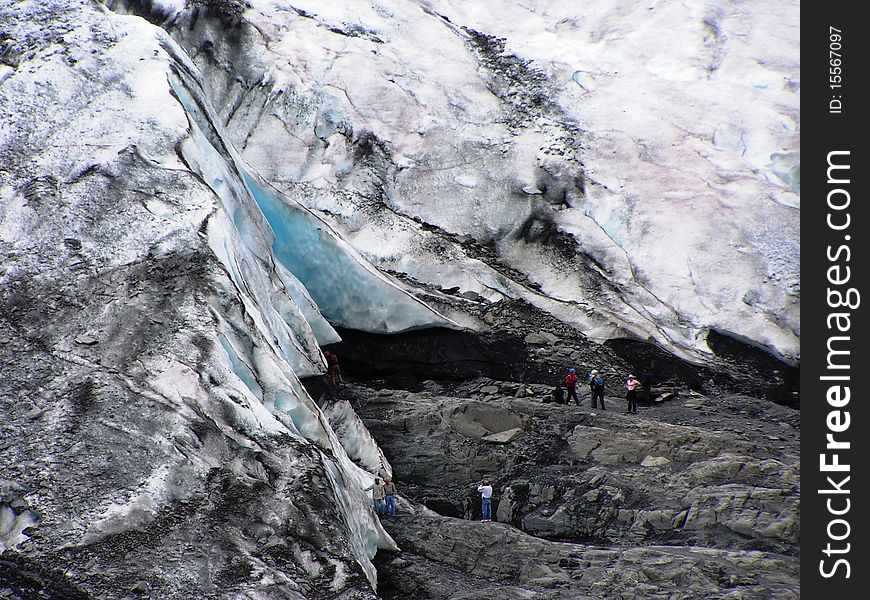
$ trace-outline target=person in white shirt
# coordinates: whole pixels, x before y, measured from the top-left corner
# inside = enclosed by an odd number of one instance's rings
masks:
[[[483,480],[478,487],[478,492],[481,492],[482,506],[482,521],[488,522],[491,521],[491,508],[492,488],[488,480]]]
[[[370,486],[364,489],[367,491],[371,490],[376,513],[380,516],[386,514],[385,491],[385,485],[379,478],[375,478],[374,483]]]

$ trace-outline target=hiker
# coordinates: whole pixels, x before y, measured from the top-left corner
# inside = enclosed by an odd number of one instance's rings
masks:
[[[337,383],[343,383],[341,372],[337,355],[330,350],[326,350],[322,353],[326,359],[328,367],[328,372],[332,385],[337,385]]]
[[[557,404],[566,404],[566,402],[564,390],[561,386],[561,382],[557,382],[556,386],[550,396],[546,401],[549,402],[553,402]]]
[[[587,383],[589,384],[591,396],[591,407],[595,410],[597,407],[597,401],[600,399],[602,410],[606,410],[604,399],[604,381],[598,370],[593,369],[587,377]]]
[[[651,404],[652,400],[652,389],[653,375],[648,368],[641,377],[641,382],[643,390],[644,399],[647,404]]]
[[[392,478],[389,476],[385,476],[384,481],[385,482],[383,487],[385,496],[386,512],[387,516],[396,516],[396,511],[395,498],[397,495],[396,485],[392,482]]]
[[[564,381],[567,392],[567,402],[569,405],[572,398],[580,407],[580,402],[577,395],[576,390],[577,377],[574,368],[569,368],[568,373],[565,378]]]
[[[483,480],[478,487],[478,492],[481,493],[482,511],[482,522],[491,522],[491,508],[492,488],[488,480]]]
[[[373,484],[365,489],[367,491],[371,490],[374,504],[375,512],[380,516],[386,514],[385,493],[385,486],[381,479],[376,477]]]
[[[630,374],[625,385],[628,391],[626,396],[628,403],[628,407],[627,414],[633,413],[637,414],[637,396],[638,390],[641,386],[640,381],[632,374]]]

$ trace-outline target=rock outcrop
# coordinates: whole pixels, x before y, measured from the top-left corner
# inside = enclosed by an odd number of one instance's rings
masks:
[[[795,597],[799,528],[799,417],[796,411],[739,394],[705,397],[684,388],[667,393],[668,399],[642,407],[638,415],[624,414],[625,399],[608,398],[606,411],[591,409],[585,392],[582,407],[542,403],[548,388],[528,385],[532,397],[515,397],[512,383],[482,379],[460,384],[425,382],[415,392],[351,387],[339,392],[351,400],[386,453],[403,494],[448,519],[441,523],[402,519],[389,527],[401,537],[402,555],[377,559],[400,596],[413,588],[421,597],[444,598],[501,583],[523,581],[523,585],[498,591],[508,597],[610,597],[617,592],[630,597],[726,598]],[[546,553],[542,540],[596,546],[582,550],[602,558],[596,567],[570,572],[557,568],[564,556],[542,558],[529,568],[562,591],[542,592],[539,585],[517,573]],[[476,486],[483,477],[492,481],[494,519],[538,539],[533,539],[500,528],[480,534],[490,523],[457,524],[455,519],[479,520],[481,508]],[[425,569],[450,568],[451,575],[426,584]],[[757,570],[763,563],[771,579],[761,583]],[[463,573],[473,577],[474,585],[459,584]],[[557,553],[577,552],[552,545]],[[679,580],[692,589],[678,591]],[[665,565],[668,577],[655,570]],[[672,583],[656,587],[664,578]]]
[[[797,582],[798,564],[793,558],[753,551],[730,551],[702,548],[651,545],[621,548],[550,542],[529,536],[509,526],[495,523],[482,524],[448,518],[408,515],[389,521],[387,528],[403,549],[400,554],[380,553],[376,560],[382,580],[382,597],[388,600],[404,598],[428,598],[433,600],[498,598],[509,600],[570,600],[603,598],[693,600],[698,598],[743,600],[772,598],[799,599]]]
[[[795,551],[799,536],[799,458],[795,430],[797,414],[792,410],[742,396],[721,397],[715,409],[705,413],[697,410],[701,396],[685,392],[675,400],[642,408],[638,416],[624,414],[624,399],[609,399],[606,412],[585,407],[542,404],[543,395],[530,399],[499,395],[499,382],[483,382],[471,398],[420,392],[375,393],[358,389],[361,415],[390,460],[399,480],[410,483],[413,498],[449,516],[480,517],[475,485],[483,477],[493,480],[496,491],[493,505],[501,522],[511,523],[530,534],[551,539],[616,543],[654,541],[743,549],[774,548],[784,552]]]

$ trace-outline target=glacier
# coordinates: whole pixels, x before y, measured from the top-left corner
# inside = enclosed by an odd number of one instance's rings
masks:
[[[100,597],[137,589],[136,572],[158,597],[182,597],[190,590],[241,597],[305,597],[325,588],[340,597],[373,598],[378,585],[373,555],[398,547],[373,513],[366,486],[393,467],[349,401],[316,402],[303,381],[327,371],[321,347],[341,342],[341,328],[380,336],[432,328],[488,333],[501,305],[522,301],[548,314],[585,340],[644,340],[694,364],[716,363],[707,335],[723,335],[793,364],[799,353],[799,82],[796,3],[660,2],[426,2],[134,1],[53,0],[43,3],[0,2],[0,308],[4,454],[0,496],[0,549],[53,560],[68,578]]]
[[[73,513],[79,515],[52,533],[64,548],[91,547],[157,521],[169,505],[193,498],[215,470],[226,469],[242,482],[258,482],[264,474],[240,455],[226,463],[184,430],[203,416],[242,449],[268,448],[288,436],[294,446],[314,448],[316,460],[305,468],[319,470],[332,491],[355,560],[372,586],[377,578],[370,561],[377,548],[396,548],[371,510],[366,487],[372,476],[347,456],[343,443],[366,468],[384,467],[383,456],[363,427],[344,427],[340,440],[299,379],[326,371],[320,346],[340,341],[329,321],[376,333],[454,324],[377,271],[309,210],[266,190],[228,141],[199,83],[197,69],[179,46],[161,30],[136,17],[118,16],[85,2],[59,2],[46,7],[19,5],[8,15],[19,39],[40,35],[44,18],[68,37],[63,47],[50,47],[35,68],[4,77],[2,144],[17,155],[4,170],[0,240],[8,257],[3,272],[4,300],[15,303],[18,281],[53,287],[52,273],[69,262],[62,256],[46,257],[42,248],[51,248],[59,238],[88,265],[85,278],[98,280],[150,260],[174,262],[179,254],[194,252],[174,268],[200,268],[208,284],[168,319],[148,310],[140,291],[102,306],[100,296],[89,299],[70,333],[59,319],[46,355],[90,371],[81,394],[109,403],[100,390],[120,385],[156,407],[171,407],[171,428],[187,440],[180,446],[158,442],[154,451],[165,454],[135,467],[144,473],[93,496]],[[28,542],[31,527],[43,532],[68,507],[50,500],[30,499],[39,509],[2,507],[4,548]],[[153,329],[147,353],[115,353],[123,339],[136,335],[142,317]],[[72,219],[46,212],[45,201],[73,205],[84,197],[93,208]],[[36,106],[66,100],[70,106],[42,122],[36,120]],[[129,416],[119,416],[118,429],[145,440],[149,434]],[[290,476],[310,454],[309,450],[279,468]],[[85,53],[96,32],[106,54]],[[292,235],[300,245],[289,249],[273,230]],[[82,139],[94,152],[72,153],[66,149]],[[116,86],[93,87],[92,80],[115,81]],[[127,328],[119,320],[142,312]],[[191,368],[187,357],[199,355],[199,366]],[[265,219],[257,198],[273,220]],[[41,318],[62,319],[59,312]]]
[[[797,42],[797,3],[777,2],[737,6],[727,2],[651,3],[474,3],[443,1],[420,4],[384,1],[375,6],[352,1],[328,7],[316,2],[251,2],[232,40],[188,9],[164,17],[164,25],[194,57],[230,137],[255,170],[274,187],[316,211],[374,265],[444,289],[457,287],[492,301],[518,297],[557,316],[598,341],[627,337],[654,342],[689,360],[704,362],[712,357],[705,337],[710,330],[731,331],[790,363],[799,359],[799,65],[792,50]]]

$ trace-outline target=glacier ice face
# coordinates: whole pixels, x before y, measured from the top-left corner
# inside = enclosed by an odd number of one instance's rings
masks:
[[[12,504],[0,501],[1,543],[56,557],[60,571],[103,573],[89,582],[94,596],[112,597],[129,590],[122,575],[140,571],[163,595],[194,594],[243,573],[251,595],[307,594],[306,583],[328,577],[334,592],[372,597],[374,548],[395,546],[368,507],[370,472],[390,465],[346,405],[318,409],[299,378],[324,372],[320,345],[338,340],[330,321],[378,333],[452,324],[381,271],[397,271],[421,282],[475,292],[491,301],[521,297],[598,339],[627,336],[651,339],[693,358],[703,358],[705,330],[713,329],[793,358],[798,355],[797,216],[799,177],[795,4],[663,3],[659,5],[432,1],[425,6],[392,0],[342,3],[251,1],[219,3],[233,15],[178,1],[107,3],[112,9],[139,8],[168,29],[172,37],[141,18],[117,15],[83,0],[55,0],[3,6],[4,55],[0,75],[0,358],[9,368],[0,382],[3,437],[12,443],[0,457],[4,475],[23,491]],[[661,45],[661,31],[679,28]]]
[[[282,315],[285,321],[290,323],[297,319],[297,311],[301,313],[305,321],[310,326],[319,346],[325,346],[340,341],[340,337],[322,314],[306,288],[296,277],[279,263],[275,263],[275,273],[284,287],[274,290],[272,301],[276,308]],[[287,295],[292,299],[292,303],[287,304]]]
[[[281,284],[288,281],[292,290],[301,296],[309,312],[319,312],[331,322],[345,327],[380,333],[393,333],[417,328],[437,326],[452,327],[456,325],[388,279],[364,260],[324,222],[306,208],[270,189],[246,168],[216,124],[218,119],[208,108],[204,96],[194,100],[191,89],[195,85],[179,70],[172,88],[191,117],[192,137],[182,148],[186,159],[203,177],[221,199],[241,239],[260,260],[279,264],[284,268],[278,278]],[[293,314],[288,338],[296,331],[303,339],[296,343],[310,356],[316,348],[310,341],[316,337],[305,319]],[[228,268],[232,273],[245,266],[238,263],[233,256],[227,256]],[[334,339],[336,333],[330,329],[321,333],[321,338]],[[297,362],[293,361],[300,376],[309,374]],[[270,305],[262,297],[256,304],[262,306]],[[323,329],[323,318],[315,318],[315,322]],[[186,64],[188,70],[196,68]],[[217,148],[225,149],[223,155]]]
[[[338,312],[329,316],[340,323],[366,330],[382,331],[449,323],[446,319],[384,278],[348,248],[344,248],[331,231],[319,236],[313,215],[305,208],[288,206],[290,201],[267,193],[251,174],[245,172],[238,156],[227,143],[203,96],[196,97],[201,88],[187,76],[172,78],[172,89],[190,116],[191,136],[182,146],[182,154],[222,201],[225,211],[213,217],[209,239],[217,257],[221,257],[238,291],[244,290],[255,297],[244,305],[258,332],[245,331],[250,342],[246,359],[223,335],[219,338],[235,373],[258,402],[274,409],[273,415],[302,438],[328,451],[333,458],[322,460],[352,533],[350,541],[369,580],[374,583],[377,577],[369,560],[378,547],[396,548],[370,511],[366,496],[360,492],[368,476],[349,459],[340,441],[298,380],[312,373],[293,359],[303,352],[290,353],[278,337],[278,347],[269,352],[262,340],[282,330],[263,317],[263,307],[285,317],[286,339],[303,337],[296,349],[303,345],[309,356],[318,348],[315,334],[290,296],[284,296],[284,311],[275,310],[270,304],[271,297],[255,290],[267,287],[261,274],[273,271],[253,264],[254,256],[271,266],[278,262],[287,269],[278,276],[307,301],[310,290],[324,295],[307,307],[322,313],[342,304],[330,304],[330,295],[343,294],[338,298],[353,306],[346,293],[364,291],[362,308],[348,314]],[[295,252],[285,248],[287,237],[304,240]],[[311,277],[324,264],[333,267],[328,278]],[[371,307],[381,311],[376,321],[370,315]],[[245,332],[244,324],[237,322],[233,329]],[[364,443],[377,447],[370,435]],[[384,311],[382,297],[391,300]],[[335,333],[330,327],[320,338]],[[251,402],[256,414],[259,403]]]
[[[706,357],[705,333],[711,329],[731,331],[790,361],[799,355],[798,213],[799,167],[799,118],[798,5],[794,2],[765,2],[736,6],[724,1],[614,5],[608,1],[528,3],[500,0],[483,4],[440,0],[422,7],[399,2],[294,3],[295,11],[266,0],[250,3],[233,41],[212,21],[200,19],[194,25],[183,10],[170,32],[185,48],[210,47],[195,57],[229,134],[258,173],[272,185],[320,213],[354,247],[377,266],[404,273],[421,282],[476,292],[486,298],[521,297],[600,340],[625,336],[652,340],[696,361]],[[457,240],[465,235],[487,249],[485,253]]]
[[[95,596],[117,596],[128,572],[149,578],[157,595],[198,594],[232,571],[231,558],[251,574],[250,593],[267,595],[277,587],[304,598],[307,585],[331,571],[333,591],[371,597],[376,575],[370,560],[377,548],[396,548],[370,508],[364,488],[371,476],[349,458],[337,436],[298,378],[323,372],[325,365],[318,345],[339,339],[303,283],[274,256],[275,236],[245,181],[245,163],[228,142],[200,84],[195,64],[159,29],[137,17],[114,15],[91,2],[60,0],[42,4],[22,3],[3,11],[4,31],[10,32],[12,69],[0,86],[0,155],[0,257],[2,364],[11,366],[13,356],[27,354],[28,362],[0,382],[4,437],[15,451],[2,454],[2,470],[16,489],[30,490],[8,506],[0,499],[0,532],[4,548],[28,544],[35,554],[63,551],[66,567],[112,574],[86,581]],[[410,327],[446,321],[365,264],[359,254],[332,241],[327,244],[357,280],[369,277],[367,292],[415,306],[399,316]],[[225,551],[187,552],[192,540],[214,539]],[[370,436],[352,447],[360,458],[378,453]],[[161,10],[177,10],[181,3],[162,3]],[[27,540],[28,527],[40,531],[38,538]]]
[[[349,402],[345,400],[334,400],[323,408],[323,412],[348,455],[354,462],[362,467],[366,472],[379,475],[392,475],[393,471],[391,466],[371,434],[361,420]]]
[[[284,199],[248,175],[246,183],[276,235],[273,247],[276,258],[301,281],[314,300],[319,311],[333,323],[344,327],[379,333],[393,333],[430,326],[455,327],[454,323],[394,284],[365,261],[358,258],[355,251],[332,232],[329,226],[305,208],[294,204],[290,199]]]

